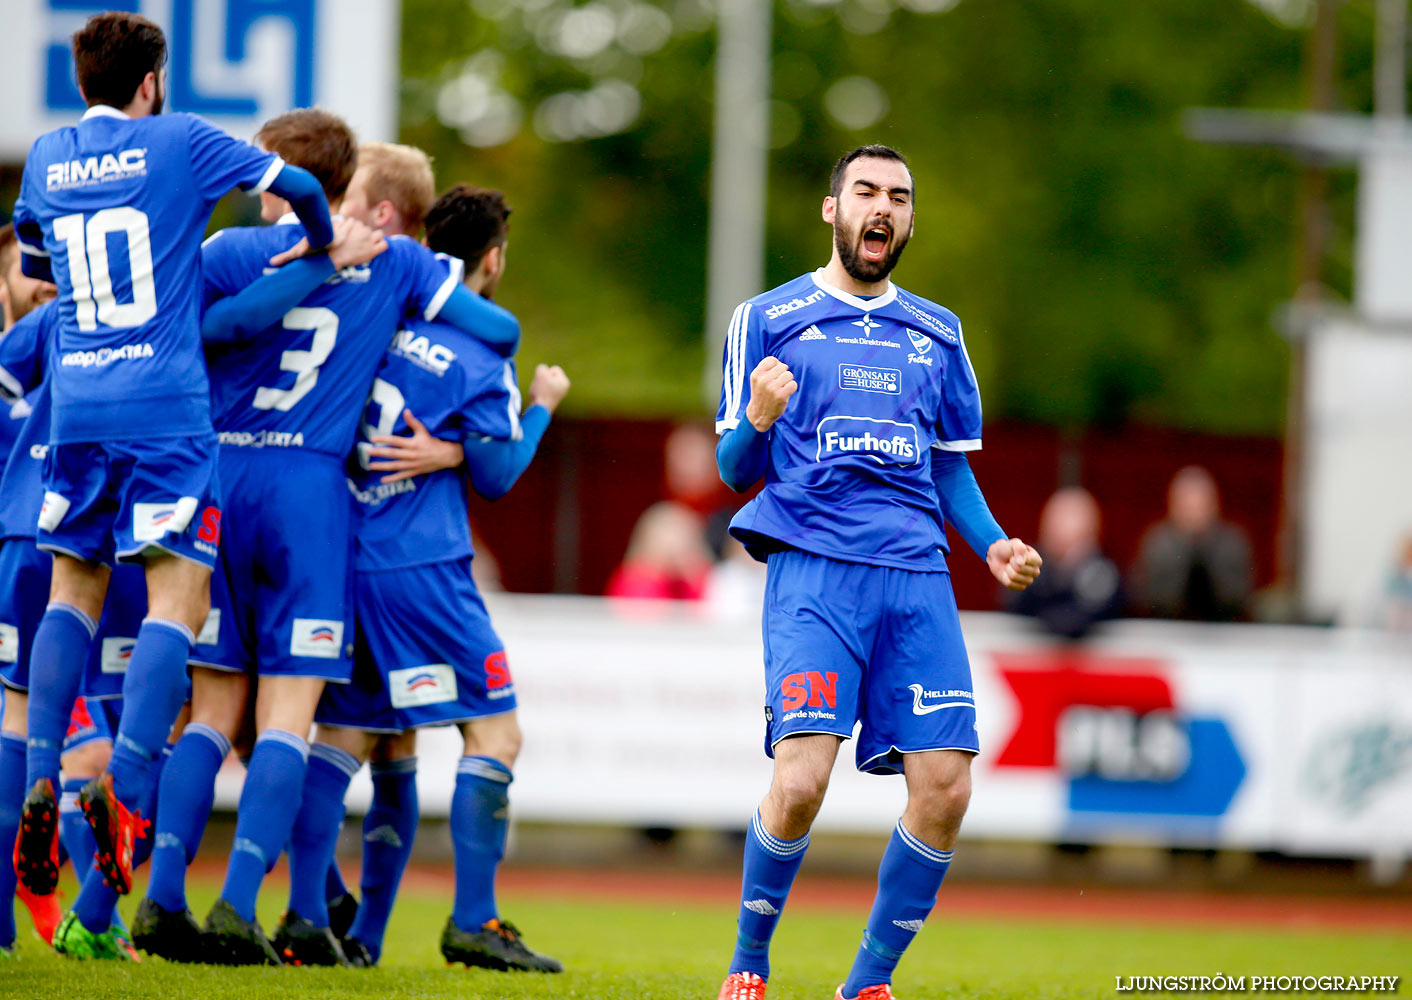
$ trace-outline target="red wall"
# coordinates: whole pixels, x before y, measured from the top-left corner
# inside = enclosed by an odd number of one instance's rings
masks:
[[[1043,501],[1056,486],[1077,483],[1093,492],[1104,512],[1104,548],[1124,569],[1133,562],[1143,530],[1164,514],[1167,484],[1175,470],[1187,464],[1205,465],[1220,484],[1226,516],[1248,530],[1255,549],[1257,585],[1272,581],[1280,497],[1282,450],[1279,439],[1223,436],[1134,426],[1115,433],[1093,432],[1067,441],[1052,427],[1002,423],[986,427],[985,449],[970,456],[978,479],[997,519],[1010,533],[1033,540]],[[601,593],[622,555],[638,514],[663,495],[663,444],[673,424],[659,421],[556,419],[533,464],[508,496],[495,504],[472,498],[472,521],[500,564],[503,583],[509,591]],[[998,594],[984,566],[961,543],[953,545],[952,570],[959,605],[966,610],[994,608]]]

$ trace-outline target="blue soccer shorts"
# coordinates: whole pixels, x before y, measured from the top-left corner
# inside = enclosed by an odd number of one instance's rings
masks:
[[[332,682],[347,682],[352,672],[351,594],[352,504],[342,460],[298,449],[247,449],[229,445],[221,448],[220,475],[229,501],[219,563],[212,579],[212,611],[189,660],[193,665],[234,672],[322,678]]]
[[[111,743],[119,725],[122,703],[121,699],[92,700],[80,696],[75,703],[61,749],[61,754],[67,754],[84,746],[101,740]]]
[[[352,684],[326,688],[315,718],[320,724],[378,732],[399,732],[417,727],[446,725],[509,712],[516,708],[515,690],[502,643],[492,627],[489,616],[471,577],[471,558],[401,569],[356,573],[356,609],[359,626],[355,669]]]
[[[220,541],[222,512],[217,475],[217,441],[214,436],[56,445],[49,447],[43,466],[45,494],[35,543],[42,549],[112,566],[119,561],[139,561],[151,555],[172,554],[212,567]]]
[[[792,549],[769,555],[763,623],[767,699],[766,750],[768,757],[781,739],[806,733],[826,733],[849,739],[860,722],[856,758],[858,770],[886,774],[902,771],[902,754],[934,750],[979,751],[971,674],[948,572],[922,572],[840,561]]]
[[[34,635],[48,605],[53,556],[36,548],[33,539],[14,536],[0,544],[0,680],[8,687],[25,693],[29,688],[29,663]],[[90,650],[81,687],[82,695],[95,700],[120,697],[127,664],[147,608],[144,567],[125,564],[117,566],[111,576],[98,629]]]

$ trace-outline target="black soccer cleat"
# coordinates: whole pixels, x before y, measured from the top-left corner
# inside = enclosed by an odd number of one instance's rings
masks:
[[[283,916],[275,932],[272,943],[283,964],[294,966],[328,966],[347,967],[349,962],[329,927],[319,927],[309,920],[298,915],[296,911],[288,910]]]
[[[345,937],[340,940],[341,947],[350,967],[357,968],[372,968],[378,963],[365,944],[356,938],[352,937]]]
[[[329,926],[335,937],[341,940],[347,937],[359,909],[359,901],[350,893],[346,892],[328,901]]]
[[[195,963],[206,961],[203,935],[190,910],[174,911],[165,909],[150,898],[144,897],[140,903],[131,927],[132,943],[142,951],[174,962]]]
[[[14,845],[13,860],[19,883],[34,896],[48,896],[53,894],[57,885],[59,873],[59,810],[50,779],[41,778],[36,781],[23,802],[17,839]]]
[[[525,945],[517,928],[506,922],[496,919],[486,922],[478,932],[467,932],[457,928],[453,920],[449,917],[441,939],[441,952],[449,964],[459,962],[467,966],[503,971],[533,971],[547,973],[563,972],[563,965],[555,959],[534,952]]]
[[[202,931],[204,960],[210,964],[240,966],[258,965],[279,966],[284,964],[256,921],[247,921],[239,915],[228,901],[219,898],[210,911]]]

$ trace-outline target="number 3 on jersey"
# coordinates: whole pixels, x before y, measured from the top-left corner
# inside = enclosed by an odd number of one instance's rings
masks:
[[[281,354],[280,370],[296,373],[295,384],[291,388],[257,387],[252,403],[254,409],[288,411],[313,389],[317,382],[319,368],[328,358],[334,348],[339,322],[338,316],[329,309],[320,307],[300,307],[292,309],[283,316],[282,327],[294,331],[309,330],[313,332],[312,344],[308,350],[286,350]]]
[[[397,421],[405,407],[405,397],[397,387],[378,377],[373,384],[360,428],[361,435],[366,439],[378,436],[389,436],[393,434]],[[357,448],[360,464],[366,471],[371,460],[368,450],[371,446],[370,440],[358,441]],[[378,408],[377,424],[371,423],[368,419],[374,406]]]

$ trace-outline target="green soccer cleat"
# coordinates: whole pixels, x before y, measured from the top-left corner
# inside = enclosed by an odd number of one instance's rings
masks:
[[[86,960],[135,961],[140,960],[127,942],[120,938],[116,930],[111,928],[100,934],[89,931],[72,911],[64,916],[55,932],[52,944],[56,953],[75,959]]]
[[[256,921],[247,921],[239,915],[228,901],[219,898],[211,909],[202,932],[203,942],[203,959],[211,964],[240,966],[257,965],[279,966],[284,964]]]
[[[558,973],[563,971],[563,965],[555,959],[534,952],[525,945],[517,928],[496,918],[486,922],[478,933],[460,930],[449,917],[441,939],[441,952],[449,964],[459,962],[467,966],[503,971],[534,971],[546,973]]]
[[[282,962],[287,965],[300,966],[327,966],[346,967],[350,964],[329,927],[318,927],[311,921],[298,915],[296,911],[288,910],[282,917],[273,937],[272,943]]]
[[[204,961],[202,933],[189,908],[178,912],[165,909],[146,896],[140,903],[133,922],[131,934],[132,942],[143,951],[174,962],[191,963]]]

